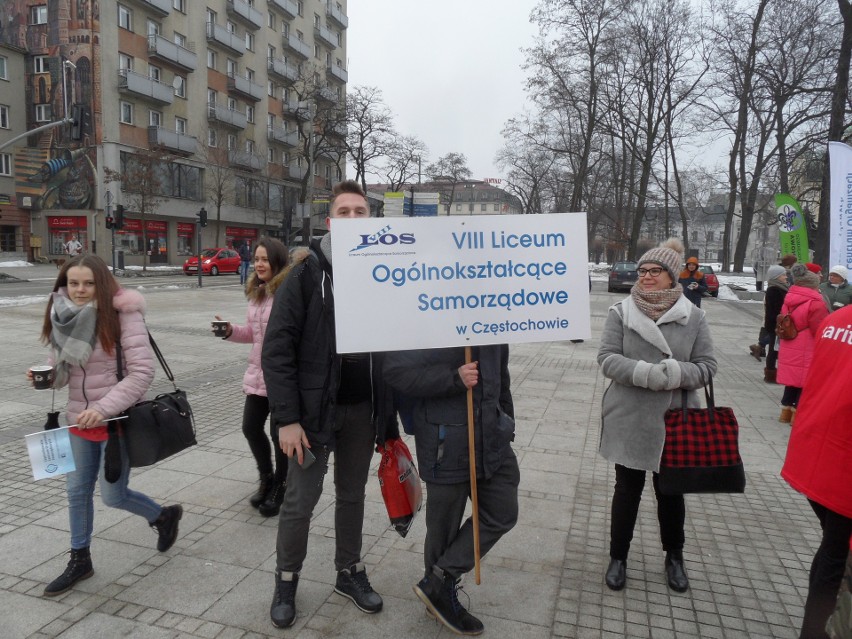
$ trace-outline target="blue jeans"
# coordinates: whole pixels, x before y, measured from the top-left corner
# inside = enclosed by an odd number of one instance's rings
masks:
[[[71,548],[76,550],[90,546],[93,528],[95,482],[100,479],[101,496],[104,504],[109,507],[121,509],[144,517],[149,524],[155,521],[162,511],[162,507],[146,495],[128,489],[130,468],[124,441],[121,442],[122,470],[120,478],[114,483],[106,482],[103,465],[106,442],[94,442],[72,434],[70,438],[76,469],[66,475],[66,484],[69,507],[69,516],[71,536]]]
[[[243,284],[247,281],[249,275],[250,265],[250,261],[241,261],[240,268],[240,283]]]

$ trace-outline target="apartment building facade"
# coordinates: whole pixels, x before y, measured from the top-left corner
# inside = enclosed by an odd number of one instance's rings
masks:
[[[126,263],[181,263],[201,245],[233,246],[300,225],[301,204],[320,197],[344,174],[344,159],[347,19],[345,2],[320,0],[127,0],[103,4],[88,0],[12,0],[1,5],[0,41],[25,50],[26,129],[66,116],[66,108],[76,121],[33,136],[14,148],[15,206],[28,214],[30,228],[21,232],[43,242],[43,255],[58,255],[70,235],[77,235],[87,249],[109,257],[112,235],[105,224],[108,211],[124,206],[124,228],[114,235]],[[207,210],[209,225],[202,230],[196,223],[200,209]]]

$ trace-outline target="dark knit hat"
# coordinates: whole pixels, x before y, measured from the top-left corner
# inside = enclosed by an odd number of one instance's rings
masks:
[[[819,277],[808,269],[806,265],[801,263],[797,263],[792,266],[791,271],[793,282],[795,285],[813,289],[817,289],[819,286]]]
[[[657,264],[665,269],[671,278],[674,286],[678,285],[678,274],[680,273],[684,249],[682,242],[677,238],[669,238],[660,245],[647,251],[638,261],[639,265],[650,263]]]

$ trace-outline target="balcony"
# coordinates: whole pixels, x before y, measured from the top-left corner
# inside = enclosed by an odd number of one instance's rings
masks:
[[[348,27],[348,18],[344,12],[340,8],[333,6],[330,1],[327,5],[327,9],[326,14],[329,20],[331,21],[341,28],[346,30]]]
[[[269,5],[280,10],[291,20],[298,17],[298,7],[296,2],[292,0],[268,0],[268,5]]]
[[[160,82],[143,75],[124,69],[119,69],[118,84],[119,92],[148,100],[160,105],[172,104],[174,100],[174,90],[172,86]]]
[[[303,41],[298,39],[296,35],[291,34],[288,36],[283,38],[283,45],[304,59],[308,59],[311,57],[312,53],[311,47]]]
[[[299,102],[291,99],[289,102],[283,102],[282,107],[282,115],[285,116],[294,117],[300,120],[305,121],[309,120],[311,116],[310,110],[307,102]]]
[[[154,13],[161,17],[165,17],[169,15],[172,9],[172,0],[131,0],[145,9]]]
[[[245,39],[229,31],[223,26],[210,22],[206,23],[206,31],[207,41],[221,46],[233,53],[242,56],[245,52]]]
[[[284,128],[271,126],[267,128],[267,139],[270,141],[279,143],[291,147],[295,147],[298,142],[298,132],[294,130],[289,132]]]
[[[348,82],[348,72],[341,67],[335,64],[336,65],[328,65],[326,70],[327,72],[327,76],[338,82],[344,83],[344,84]]]
[[[155,126],[148,126],[148,138],[150,146],[160,146],[170,151],[187,155],[191,155],[196,152],[197,144],[197,138],[186,134],[179,133]]]
[[[260,170],[263,164],[260,158],[255,154],[243,151],[233,150],[228,150],[228,163],[232,166],[241,169],[256,171]]]
[[[245,114],[239,111],[230,109],[226,107],[213,104],[208,104],[208,120],[212,120],[227,126],[240,129],[245,129],[247,125],[247,119]]]
[[[278,77],[290,83],[297,81],[300,75],[299,67],[280,59],[268,58],[268,69],[269,73]]]
[[[304,178],[307,172],[307,168],[298,166],[296,163],[291,163],[289,166],[289,174],[291,178],[295,179],[300,180]]]
[[[324,26],[320,25],[314,25],[314,32],[315,38],[318,38],[333,50],[338,46],[338,39],[336,33]]]
[[[164,37],[160,35],[150,35],[148,38],[148,51],[150,56],[190,72],[195,70],[197,66],[197,56],[195,52],[180,46],[168,40]]]
[[[228,78],[228,92],[238,95],[246,99],[256,102],[261,100],[264,94],[264,87],[244,77],[229,73]]]
[[[262,28],[264,22],[262,13],[244,0],[228,0],[226,6],[227,14],[241,22],[245,26],[253,31]]]
[[[336,136],[345,138],[348,134],[348,128],[345,123],[341,123],[332,126],[329,130],[331,134]]]
[[[317,99],[325,101],[331,103],[336,103],[338,100],[338,93],[333,89],[329,87],[320,87],[316,94]]]

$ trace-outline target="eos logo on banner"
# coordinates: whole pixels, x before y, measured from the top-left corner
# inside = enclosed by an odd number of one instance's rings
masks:
[[[408,245],[415,243],[415,238],[413,233],[402,233],[398,235],[392,233],[390,224],[372,234],[364,235],[360,235],[360,244],[348,252],[352,253],[370,247],[381,246]]]

